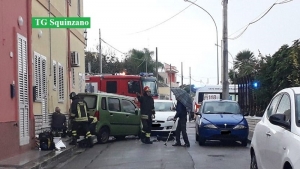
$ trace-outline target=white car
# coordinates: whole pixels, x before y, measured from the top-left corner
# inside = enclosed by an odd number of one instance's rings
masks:
[[[174,123],[174,117],[176,113],[176,112],[174,109],[174,103],[170,100],[154,100],[154,104],[156,115],[155,113],[155,117],[152,121],[152,126],[151,135],[167,136],[171,130],[171,134],[174,134],[175,131],[177,126],[178,120]]]
[[[269,104],[261,120],[255,127],[250,149],[251,155],[251,169],[300,169],[300,158],[299,154],[300,150],[300,87],[295,87],[293,88],[287,88],[282,90],[275,95]]]

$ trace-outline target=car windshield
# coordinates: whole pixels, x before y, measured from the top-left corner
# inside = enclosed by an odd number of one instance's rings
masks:
[[[95,95],[77,95],[84,100],[87,104],[88,109],[95,109],[96,107],[97,100],[97,96]]]
[[[296,106],[296,112],[297,126],[300,127],[300,94],[298,94],[294,97],[296,97],[295,101],[296,103],[295,102]]]
[[[238,104],[234,102],[206,102],[204,105],[203,109],[203,113],[208,114],[240,114],[240,109]]]
[[[152,96],[153,95],[157,95],[157,86],[156,81],[143,81],[143,87],[148,86],[150,88]]]
[[[154,102],[155,111],[171,111],[171,107],[174,107],[172,102]]]

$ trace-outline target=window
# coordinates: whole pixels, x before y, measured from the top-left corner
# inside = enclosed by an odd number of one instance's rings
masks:
[[[81,16],[81,0],[78,0],[77,11],[78,16]]]
[[[295,116],[297,126],[300,127],[300,95],[298,94],[296,94],[295,97],[295,103],[296,107],[295,112],[296,118]]]
[[[278,103],[281,96],[282,95],[277,95],[272,101],[270,105],[267,110],[267,115],[268,119],[272,114],[274,114],[277,104]]]
[[[75,70],[76,69],[72,68],[72,87],[75,88]]]
[[[135,106],[132,104],[133,103],[128,100],[122,100],[122,107],[124,112],[131,113],[135,113]]]
[[[143,87],[148,86],[150,88],[151,92],[153,95],[157,95],[157,86],[156,81],[143,81]]]
[[[107,110],[107,104],[106,99],[104,96],[101,100],[101,109],[103,110]]]
[[[84,92],[83,84],[85,79],[82,73],[80,73],[78,74],[79,88],[79,92]]]
[[[58,88],[59,88],[58,91],[58,102],[64,102],[64,68],[59,62],[58,64]]]
[[[135,94],[136,92],[140,93],[141,91],[140,81],[128,81],[128,93],[132,93]]]
[[[276,114],[285,114],[286,116],[286,121],[289,122],[290,122],[291,118],[291,102],[289,96],[290,95],[284,94],[279,104],[277,109]]]
[[[34,52],[34,84],[36,87],[35,96],[36,100],[34,101],[40,102],[44,99],[47,98],[47,80],[46,70],[47,72],[46,65],[46,57],[36,52]]]
[[[109,111],[115,111],[120,112],[121,111],[120,108],[120,103],[119,99],[115,98],[109,98],[108,101],[108,105]]]
[[[95,109],[97,104],[97,96],[95,95],[78,95],[85,101],[86,101],[88,109]]]
[[[106,89],[107,87],[106,92],[109,93],[117,93],[117,81],[107,81],[106,84]]]
[[[171,102],[154,102],[155,111],[171,111],[171,108],[175,107],[173,106],[175,105]]]
[[[226,113],[235,114],[239,114],[241,113],[240,108],[238,104],[239,103],[233,102],[220,102],[214,101],[212,102],[207,102],[205,103],[203,108],[204,112],[202,113]]]
[[[57,88],[57,63],[54,59],[53,61],[53,90],[56,90]]]

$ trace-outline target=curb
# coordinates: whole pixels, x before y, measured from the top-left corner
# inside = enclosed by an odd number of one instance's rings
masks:
[[[63,157],[75,154],[77,149],[79,149],[75,146],[71,146],[73,147],[68,148],[65,150],[60,152],[58,151],[53,151],[48,154],[37,159],[29,162],[25,164],[22,166],[20,167],[22,168],[39,169],[44,167],[55,161],[56,161]]]

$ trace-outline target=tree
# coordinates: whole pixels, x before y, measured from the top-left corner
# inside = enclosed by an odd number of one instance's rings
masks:
[[[244,50],[240,52],[236,55],[236,61],[234,63],[234,69],[238,71],[238,73],[237,75],[241,77],[255,72],[255,68],[257,63],[257,61],[254,56],[253,52],[252,52],[248,50]]]

